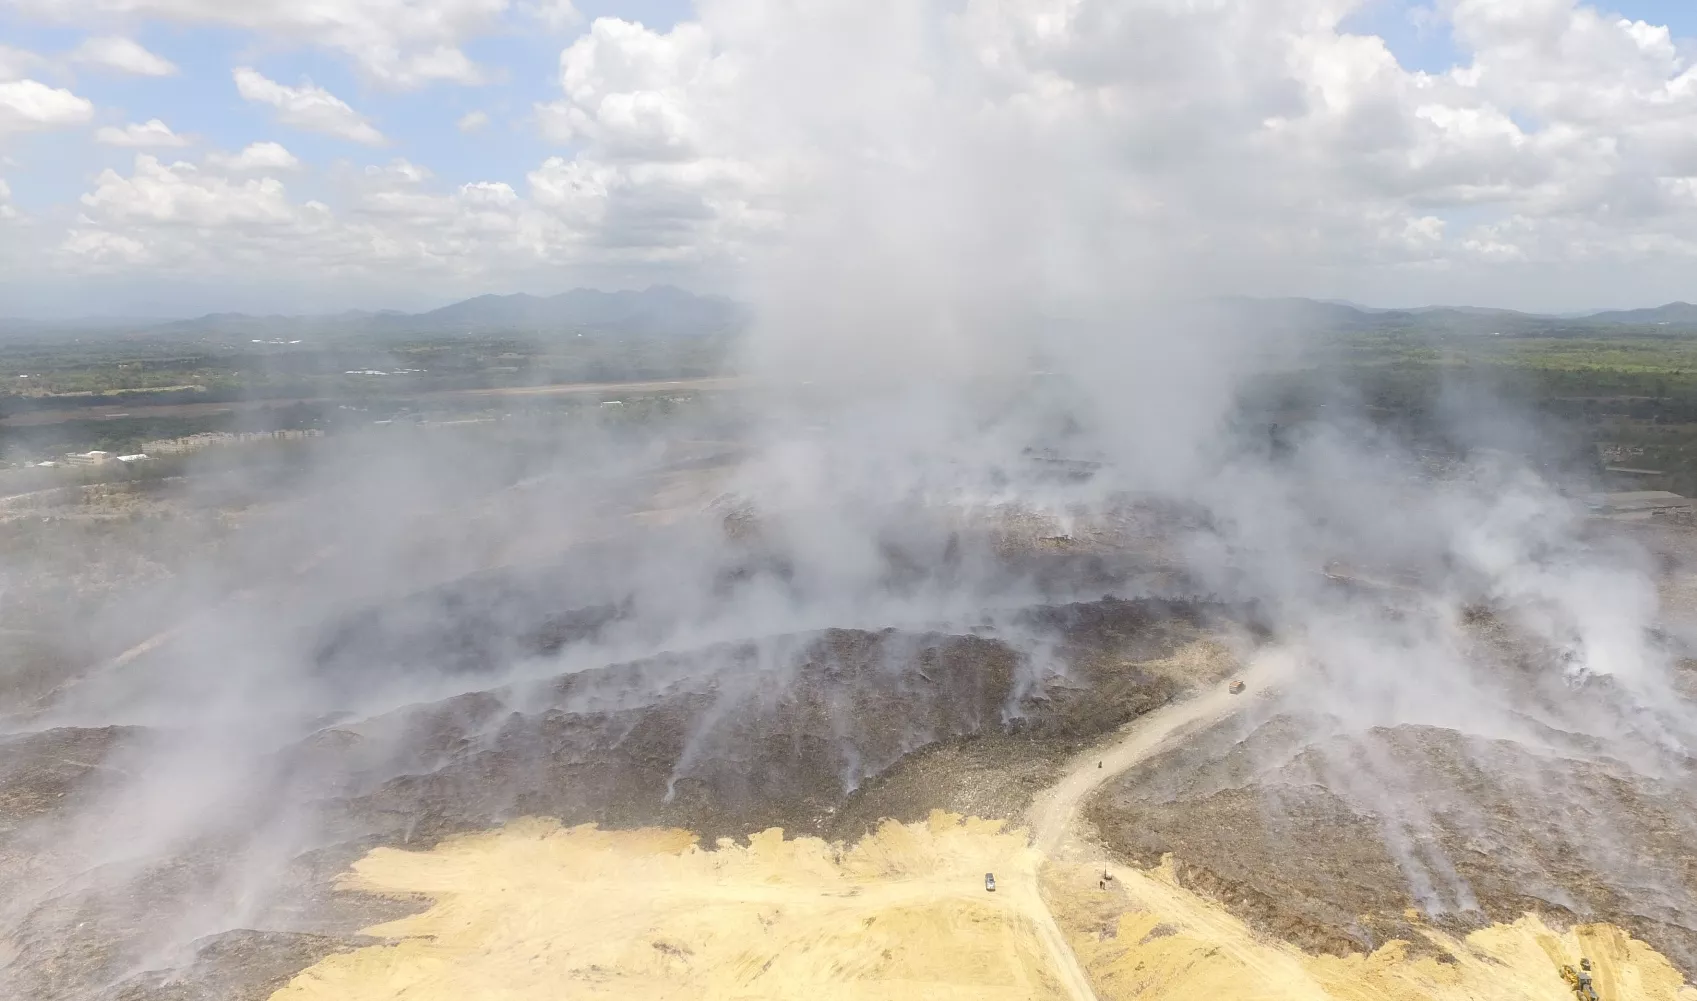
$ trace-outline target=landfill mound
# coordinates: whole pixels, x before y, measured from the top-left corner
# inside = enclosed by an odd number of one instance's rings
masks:
[[[1284,717],[1272,717],[1245,734],[1236,723],[1221,726],[1132,768],[1090,805],[1086,815],[1105,844],[1121,858],[1147,868],[1168,861],[1174,883],[1217,899],[1249,927],[1317,954],[1341,957],[1371,953],[1396,939],[1411,951],[1444,959],[1429,933],[1435,928],[1456,938],[1531,915],[1564,933],[1585,923],[1607,922],[1663,953],[1686,978],[1697,972],[1697,769],[1676,759],[1662,775],[1646,773],[1587,747],[1488,739],[1439,728],[1407,725],[1321,739]],[[1354,793],[1337,764],[1369,754],[1398,785],[1377,803]]]
[[[287,769],[309,783],[302,796],[319,805],[332,827],[417,844],[517,817],[539,815],[612,827],[663,826],[689,829],[708,838],[745,835],[772,827],[833,837],[857,838],[886,815],[921,819],[937,802],[863,817],[855,830],[837,815],[913,754],[1016,739],[1027,759],[1055,758],[1175,697],[1188,681],[1169,655],[1196,643],[1207,621],[1226,617],[1230,609],[1192,604],[1107,600],[1030,612],[1030,627],[1051,638],[1054,660],[1039,665],[996,636],[830,629],[820,633],[733,644],[571,674],[522,691],[474,693],[326,729],[296,749]]]
[[[1108,543],[1080,527],[1033,530],[996,551],[1037,581],[1015,603],[941,624],[822,629],[602,657],[633,615],[627,602],[564,598],[552,577],[488,574],[351,614],[326,630],[307,671],[331,702],[258,759],[231,763],[241,783],[203,802],[197,788],[135,793],[180,735],[147,724],[22,730],[0,742],[0,995],[42,1001],[258,1001],[266,998],[657,997],[1079,997],[1035,919],[1036,886],[1100,998],[1523,999],[1570,997],[1559,970],[1584,955],[1596,962],[1604,1001],[1697,1001],[1683,981],[1697,969],[1697,776],[1676,756],[1647,771],[1569,733],[1515,743],[1408,725],[1348,734],[1277,716],[1181,734],[1086,803],[1084,841],[1111,852],[1107,875],[1071,854],[1038,860],[1017,830],[1033,798],[1074,776],[1079,754],[1201,687],[1220,695],[1245,656],[1266,640],[1253,609],[1204,600],[1076,600],[1080,580],[1130,593],[1185,594],[1161,559],[1120,560]],[[1387,793],[1407,816],[1368,806],[1332,764],[1369,746],[1401,783]],[[132,846],[132,832],[170,826],[146,806],[190,800],[185,836]],[[782,581],[782,555],[760,551],[756,524],[750,565]],[[431,694],[351,712],[386,690]],[[616,572],[616,547],[584,573]]]
[[[1017,627],[1043,637],[1049,657],[1040,664],[994,635],[841,630],[720,645],[409,706],[370,718],[333,721],[260,763],[196,839],[110,861],[82,854],[88,844],[126,843],[125,790],[174,735],[141,727],[63,728],[7,737],[0,759],[0,879],[19,889],[0,909],[7,922],[6,986],[13,996],[50,1001],[87,998],[162,1001],[263,998],[302,965],[367,943],[360,930],[418,909],[419,903],[337,891],[336,877],[377,845],[419,849],[529,815],[616,829],[683,828],[705,838],[744,837],[775,827],[835,841],[856,841],[887,817],[918,821],[939,805],[1000,817],[1017,815],[1065,757],[1092,739],[1175,697],[1199,674],[1218,674],[1225,651],[1202,638],[1232,610],[1193,603],[1111,601],[1030,610]],[[280,844],[254,838],[254,831],[286,831]]]

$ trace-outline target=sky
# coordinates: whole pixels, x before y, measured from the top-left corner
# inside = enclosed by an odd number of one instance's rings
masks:
[[[1564,311],[1697,299],[1697,6],[1683,0],[1635,0],[1607,6],[1568,0],[814,0],[135,0],[0,0],[0,316],[182,316],[222,310],[295,313],[357,308],[423,309],[477,293],[674,284],[735,295],[773,262],[821,202],[841,199],[842,162],[905,164],[853,199],[908,200],[969,190],[993,213],[1013,187],[1089,191],[1051,219],[1043,272],[1089,273],[1092,281],[1162,282],[1213,294],[1306,295],[1390,305],[1453,303]],[[1064,246],[1120,268],[1075,267]]]

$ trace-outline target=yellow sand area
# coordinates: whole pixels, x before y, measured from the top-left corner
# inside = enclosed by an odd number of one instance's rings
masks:
[[[887,824],[850,849],[770,830],[740,845],[725,839],[704,850],[688,832],[668,830],[613,832],[528,819],[488,833],[453,839],[426,853],[379,848],[356,865],[344,883],[348,890],[431,899],[428,911],[366,930],[393,943],[326,958],[273,995],[273,1001],[435,1001],[605,998],[872,1001],[919,999],[1053,999],[1065,997],[1044,944],[1054,941],[1030,886],[1039,859],[1022,832],[1005,832],[1003,824],[937,812],[925,824]],[[1434,950],[1392,943],[1368,955],[1318,956],[1258,934],[1216,902],[1180,887],[1172,860],[1150,871],[1117,866],[1105,891],[1098,870],[1081,865],[1045,865],[1042,893],[1101,1001],[1157,999],[1247,1001],[1572,1001],[1559,969],[1589,956],[1602,1001],[1697,1001],[1697,995],[1665,958],[1616,927],[1597,924],[1556,931],[1532,915],[1457,939],[1434,928],[1422,931]],[[985,871],[997,872],[998,892],[983,890]]]
[[[1258,934],[1217,903],[1180,887],[1171,858],[1152,871],[1110,866],[1114,878],[1106,891],[1099,888],[1100,869],[1055,866],[1045,870],[1044,893],[1102,1001],[1205,998],[1223,1001],[1574,1001],[1573,993],[1561,978],[1560,968],[1588,956],[1595,966],[1595,984],[1602,1001],[1697,1001],[1697,993],[1664,957],[1613,925],[1593,924],[1556,932],[1535,916],[1483,929],[1458,939],[1431,928],[1423,932],[1437,950],[1411,956],[1407,943],[1391,943],[1369,955],[1317,956]]]
[[[398,999],[436,1001],[604,998],[864,1001],[971,999],[1031,1001],[1061,997],[1027,911],[1039,903],[1029,888],[1036,859],[1023,833],[1005,833],[1002,823],[938,813],[922,824],[886,824],[850,849],[770,830],[742,845],[726,840],[704,850],[689,832],[670,830],[610,832],[540,820],[516,821],[496,831],[453,839],[426,853],[380,848],[356,864],[345,888],[387,895],[424,895],[435,902],[425,912],[366,930],[396,942],[325,958],[273,995],[273,1001]],[[994,894],[984,888],[984,873],[994,870],[1003,884]]]

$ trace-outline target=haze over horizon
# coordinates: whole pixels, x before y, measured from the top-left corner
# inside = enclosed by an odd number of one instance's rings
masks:
[[[1259,4],[1133,4],[1112,13],[1038,0],[969,3],[921,16],[889,4],[814,19],[803,31],[783,4],[341,0],[314,5],[4,0],[0,19],[0,315],[63,318],[93,313],[159,316],[426,308],[484,292],[644,286],[658,281],[740,297],[754,263],[794,226],[822,162],[869,153],[833,96],[854,73],[837,53],[859,52],[893,72],[867,77],[902,94],[896,116],[981,130],[977,159],[938,165],[949,148],[892,120],[879,155],[959,178],[986,164],[1011,169],[994,146],[1017,139],[1046,145],[1049,171],[1032,181],[1060,187],[1072,167],[1103,195],[1097,251],[1131,236],[1159,245],[1121,255],[1126,280],[1161,288],[1175,276],[1205,276],[1210,291],[1396,304],[1457,303],[1554,313],[1697,300],[1697,168],[1690,136],[1697,133],[1697,16],[1669,1],[1288,0]],[[925,81],[904,75],[894,47],[938,43],[974,58],[939,61]]]
[[[586,1001],[633,998],[1045,1001],[1430,1001],[1697,1001],[1697,251],[1697,11],[1641,0],[1159,0],[0,0],[0,315],[111,312],[191,318],[151,325],[0,327],[0,997],[34,1001]],[[1336,301],[1491,305],[1541,311],[1364,312]],[[646,292],[475,299],[479,293],[601,287]],[[1568,320],[1571,309],[1674,304]]]
[[[669,284],[658,283],[641,286],[621,287],[576,286],[553,291],[487,291],[425,303],[409,310],[383,306],[327,310],[291,310],[285,307],[275,311],[223,310],[196,310],[192,306],[185,312],[175,314],[95,311],[65,315],[0,315],[0,325],[28,326],[38,324],[43,328],[72,329],[83,322],[92,325],[167,324],[210,319],[223,316],[297,320],[328,319],[351,315],[422,316],[481,301],[526,298],[541,300],[558,299],[577,293],[594,293],[602,295],[647,294],[661,289],[682,292],[685,296],[745,305],[738,300],[710,290],[703,291]],[[1689,306],[1697,310],[1697,306],[1685,300],[1592,307],[1555,311],[1520,310],[1469,303],[1433,302],[1391,303],[1365,303],[1352,300],[1303,296],[1245,297],[1252,302],[1306,302],[1321,306],[1341,306],[1367,313],[1453,311],[1492,311],[1519,312],[1530,316],[1583,319],[1595,315]]]

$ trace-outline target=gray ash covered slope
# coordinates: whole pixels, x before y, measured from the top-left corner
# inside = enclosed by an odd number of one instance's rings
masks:
[[[1229,612],[1215,606],[1115,601],[1031,610],[1002,625],[1018,633],[836,629],[721,644],[566,674],[529,673],[518,683],[488,669],[490,661],[547,657],[618,619],[618,607],[551,613],[545,602],[461,603],[465,615],[449,623],[463,644],[435,644],[426,617],[400,607],[352,617],[319,645],[321,668],[334,674],[364,665],[385,681],[399,662],[426,660],[432,678],[458,673],[462,693],[369,715],[328,720],[232,770],[240,779],[215,789],[175,790],[195,819],[180,828],[134,811],[163,802],[159,788],[135,790],[136,771],[181,753],[168,729],[142,727],[58,728],[6,738],[0,795],[9,815],[0,831],[0,878],[20,890],[5,907],[7,995],[28,998],[259,998],[324,954],[360,944],[358,930],[413,906],[336,892],[333,881],[351,862],[378,844],[425,847],[448,835],[532,814],[615,827],[679,825],[713,839],[781,826],[792,832],[854,838],[885,815],[916,816],[946,801],[1013,810],[1074,747],[1172,697],[1181,682],[1106,653],[1137,637],[1136,655],[1157,658]],[[148,833],[143,843],[125,840],[129,827]],[[1053,655],[1034,659],[1034,637]],[[502,607],[498,622],[478,610]]]
[[[1001,643],[974,637],[832,630],[815,636],[737,644],[568,675],[522,691],[475,693],[323,732],[294,761],[329,814],[359,830],[385,829],[388,836],[428,842],[445,833],[532,813],[617,827],[654,824],[685,827],[710,836],[746,834],[772,825],[815,830],[844,795],[918,746],[1004,726],[1004,713],[1015,709],[1018,655]]]
[[[839,629],[725,645],[578,673],[500,692],[481,692],[325,730],[298,749],[291,765],[314,784],[312,798],[335,802],[329,814],[364,831],[384,826],[384,817],[404,818],[404,828],[387,832],[416,841],[514,816],[537,814],[613,826],[668,824],[712,837],[747,834],[775,825],[797,833],[856,838],[880,818],[866,818],[861,829],[846,829],[836,813],[914,752],[966,739],[1013,738],[1028,746],[1027,756],[1058,756],[1172,698],[1182,682],[1142,666],[1230,615],[1224,606],[1106,600],[1024,613],[1021,624],[1052,641],[1056,659],[1042,664],[998,636]],[[920,814],[939,804],[929,802],[887,814]]]
[[[1487,738],[1448,728],[1407,724],[1323,735],[1289,716],[1277,715],[1251,726],[1224,724],[1129,771],[1089,807],[1088,818],[1115,852],[1140,864],[1154,864],[1170,852],[1186,885],[1215,897],[1253,926],[1312,950],[1337,954],[1367,951],[1396,938],[1425,947],[1419,926],[1432,923],[1456,933],[1535,912],[1558,927],[1581,921],[1605,921],[1625,928],[1670,958],[1689,978],[1697,974],[1697,768],[1687,756],[1667,753],[1648,767],[1641,757],[1629,764],[1604,742],[1551,729],[1535,740]]]

